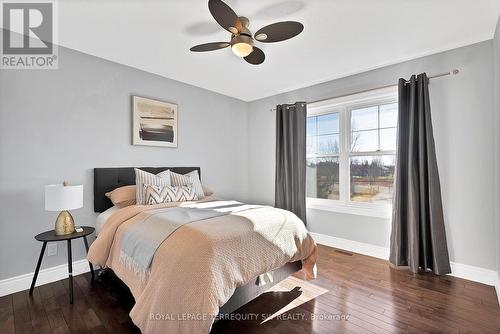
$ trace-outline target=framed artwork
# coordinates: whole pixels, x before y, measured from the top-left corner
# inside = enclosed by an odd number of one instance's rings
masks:
[[[177,147],[177,136],[178,105],[170,103],[151,99],[137,96],[133,96],[133,145],[161,146],[164,147]]]

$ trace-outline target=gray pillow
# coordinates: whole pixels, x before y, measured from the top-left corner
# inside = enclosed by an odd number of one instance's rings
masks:
[[[205,197],[205,196],[198,172],[197,170],[196,170],[183,175],[170,171],[170,181],[172,186],[183,186],[192,185],[194,190],[200,200],[201,198]]]

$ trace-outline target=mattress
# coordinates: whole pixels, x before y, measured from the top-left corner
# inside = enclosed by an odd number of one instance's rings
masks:
[[[115,212],[119,210],[119,208],[115,206],[112,206],[112,207],[104,211],[97,216],[95,227],[96,231],[96,235],[98,235],[102,229],[102,228],[106,222],[107,222],[109,217]]]

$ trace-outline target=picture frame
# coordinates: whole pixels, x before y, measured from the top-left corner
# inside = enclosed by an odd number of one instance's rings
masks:
[[[139,96],[132,96],[133,112],[133,145],[155,146],[166,147],[177,147],[178,131],[178,105],[173,103],[158,100]]]

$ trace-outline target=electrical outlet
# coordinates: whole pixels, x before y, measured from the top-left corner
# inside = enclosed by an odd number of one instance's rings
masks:
[[[47,256],[52,256],[57,255],[57,243],[49,243],[48,245]]]

